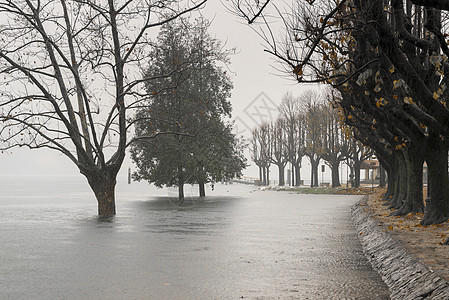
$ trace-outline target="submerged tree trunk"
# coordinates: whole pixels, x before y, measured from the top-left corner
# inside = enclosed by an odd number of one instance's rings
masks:
[[[200,197],[204,197],[206,196],[205,193],[205,184],[204,182],[200,182],[199,185],[199,195]]]
[[[86,175],[88,182],[94,193],[96,197],[98,204],[98,215],[104,217],[113,216],[116,214],[115,197],[116,176],[112,174],[100,174],[102,175],[96,173],[92,174]]]

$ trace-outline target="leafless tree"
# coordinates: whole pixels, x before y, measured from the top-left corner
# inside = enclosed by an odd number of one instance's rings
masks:
[[[98,201],[98,213],[102,216],[115,215],[115,193],[116,177],[125,157],[125,150],[134,140],[152,137],[148,136],[129,137],[132,110],[139,107],[140,102],[149,96],[144,87],[144,83],[152,78],[145,78],[142,71],[148,60],[148,53],[152,46],[152,32],[162,25],[201,7],[205,1],[101,0],[43,0],[39,1],[25,0],[0,0],[0,71],[1,75],[0,98],[1,141],[3,150],[19,146],[25,146],[33,149],[46,148],[56,150],[69,158],[86,178]]]
[[[303,109],[299,99],[295,97],[290,93],[286,93],[282,99],[279,109],[286,123],[288,160],[292,165],[292,184],[299,187],[301,180],[300,171],[302,159],[304,155],[305,148],[304,129],[304,118]]]

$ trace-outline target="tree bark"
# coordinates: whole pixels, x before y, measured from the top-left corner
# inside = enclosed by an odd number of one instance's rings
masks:
[[[270,178],[269,174],[270,176],[269,171],[270,173],[269,168],[271,167],[267,166],[266,169],[266,185],[269,185],[270,183]]]
[[[265,167],[261,168],[263,169],[263,176],[262,185],[265,186],[267,185],[267,168]]]
[[[340,182],[339,173],[339,164],[337,161],[333,161],[332,163],[331,161],[331,165],[332,183],[332,187],[339,187],[341,186]]]
[[[354,180],[354,187],[358,188],[359,186],[360,188],[360,179],[361,171],[360,173],[361,164],[360,159],[359,161],[358,156],[356,153],[357,159],[355,160],[354,161]]]
[[[94,193],[96,197],[98,204],[98,212],[99,216],[104,217],[114,216],[116,214],[115,197],[116,176],[112,174],[104,174],[100,175],[96,173],[86,175],[88,182]]]
[[[399,209],[404,203],[407,196],[407,167],[404,156],[403,152],[397,152],[397,166],[398,170],[396,178],[396,189],[390,207],[395,209]]]
[[[184,183],[182,182],[180,182],[178,186],[178,202],[181,203],[184,201]]]
[[[199,185],[199,195],[200,197],[204,197],[206,196],[205,193],[205,184],[204,182],[200,182]]]
[[[311,187],[315,187],[318,186],[318,175],[319,159],[313,160],[311,158]]]
[[[298,164],[294,164],[295,180],[295,186],[300,186],[300,182],[301,178],[300,173],[300,165]]]
[[[404,151],[404,155],[406,164],[407,174],[406,172],[407,180],[407,195],[402,206],[399,209],[394,215],[405,215],[409,213],[424,213],[423,194],[422,186],[423,184],[423,156],[419,148],[421,146],[413,146],[413,143],[408,149]]]
[[[422,221],[422,225],[437,224],[441,223],[447,220],[449,216],[449,187],[448,164],[448,148],[442,140],[441,142],[439,135],[437,136],[431,133],[429,137],[426,159],[428,167],[428,174],[431,187],[431,194],[430,202],[426,208],[424,217]]]
[[[279,175],[279,186],[284,186],[285,184],[285,166],[282,164],[278,164],[277,167],[278,165]]]

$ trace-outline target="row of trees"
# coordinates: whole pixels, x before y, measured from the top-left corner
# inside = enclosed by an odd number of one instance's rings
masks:
[[[149,96],[135,116],[135,124],[136,136],[142,137],[151,136],[152,140],[142,139],[131,147],[131,157],[138,168],[133,177],[138,180],[145,180],[158,186],[177,186],[179,191],[179,202],[184,200],[184,184],[199,184],[200,196],[205,196],[205,183],[228,180],[241,175],[241,171],[246,167],[246,160],[243,155],[243,144],[232,134],[232,123],[228,121],[231,116],[231,104],[229,100],[232,83],[226,71],[218,64],[228,64],[228,53],[220,42],[210,36],[208,32],[209,22],[203,18],[198,18],[192,24],[186,17],[163,25],[157,39],[156,47],[148,54],[152,57],[145,77],[154,78],[147,86]]]
[[[303,158],[307,157],[311,165],[311,186],[318,186],[318,169],[321,159],[330,167],[332,174],[332,187],[340,187],[339,166],[345,160],[351,168],[351,177],[354,176],[354,186],[360,186],[360,167],[362,162],[371,156],[373,152],[351,137],[350,132],[342,124],[342,113],[332,107],[336,100],[336,95],[332,90],[328,90],[322,95],[309,90],[296,99],[289,93],[285,94],[279,107],[281,117],[271,123],[265,123],[253,130],[251,142],[252,159],[259,168],[260,182],[265,185],[269,182],[269,169],[271,165],[277,166],[279,173],[279,185],[283,186],[285,182],[285,168],[289,162],[292,166],[292,184],[298,186],[302,180],[300,171]]]
[[[427,162],[430,199],[422,221],[423,225],[443,222],[449,218],[449,182],[448,169],[449,109],[447,105],[449,93],[448,89],[449,51],[447,44],[447,20],[449,5],[444,1],[414,0],[316,0],[312,1],[298,1],[290,7],[288,13],[280,16],[285,24],[285,33],[282,37],[266,34],[267,50],[278,58],[283,68],[299,82],[322,82],[334,86],[340,93],[340,99],[336,102],[345,116],[345,122],[354,137],[374,150],[380,162],[388,173],[388,189],[385,198],[398,215],[424,211],[422,189],[423,162]],[[270,7],[269,1],[233,1],[237,12],[251,23],[257,20],[267,21]]]

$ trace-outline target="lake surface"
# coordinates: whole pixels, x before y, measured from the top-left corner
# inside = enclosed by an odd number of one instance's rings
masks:
[[[253,186],[237,185],[216,185],[214,192],[207,188],[207,199],[188,201],[180,207],[176,205],[176,189],[157,189],[145,183],[126,184],[124,179],[117,186],[117,217],[107,221],[96,218],[97,205],[93,195],[82,177],[0,177],[0,299],[330,299],[389,299],[387,288],[365,258],[350,218],[350,206],[360,199],[354,196],[302,195],[287,192],[259,191]],[[198,190],[187,186],[186,195],[195,196]]]

